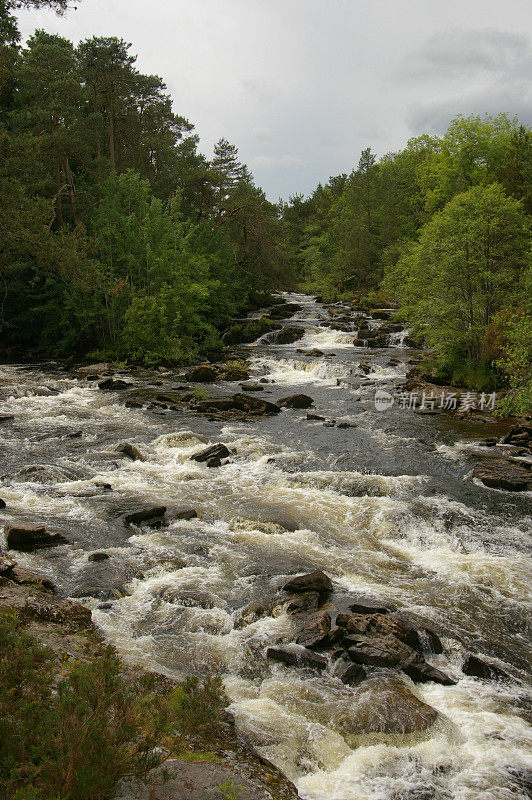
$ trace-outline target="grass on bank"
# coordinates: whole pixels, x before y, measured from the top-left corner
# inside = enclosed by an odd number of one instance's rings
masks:
[[[193,760],[213,757],[208,751],[208,743],[216,740],[221,712],[226,704],[219,678],[207,678],[203,682],[191,678],[170,690],[160,688],[154,675],[135,679],[125,676],[119,659],[112,647],[105,648],[100,657],[89,663],[59,664],[54,653],[39,644],[24,632],[15,614],[5,610],[0,612],[0,714],[3,728],[0,744],[0,800],[104,800],[111,796],[120,779],[133,776],[141,778],[165,760],[168,755],[184,755]]]

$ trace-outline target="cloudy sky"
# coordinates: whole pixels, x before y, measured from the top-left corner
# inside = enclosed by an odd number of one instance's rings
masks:
[[[361,149],[370,146],[379,155],[402,147],[409,137],[423,132],[442,133],[455,113],[509,112],[532,124],[532,0],[148,0],[81,0],[78,9],[59,19],[52,12],[24,12],[19,19],[25,36],[39,26],[76,40],[92,35],[117,35],[132,43],[140,71],[162,75],[174,99],[175,110],[195,123],[205,153],[211,155],[213,143],[223,135],[234,143],[271,199],[312,191],[316,184],[337,173],[348,172],[358,161]]]

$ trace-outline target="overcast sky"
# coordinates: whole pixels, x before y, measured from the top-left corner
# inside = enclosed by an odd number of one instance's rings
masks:
[[[532,124],[532,0],[148,0],[80,0],[79,8],[60,19],[50,12],[24,12],[19,19],[25,37],[38,26],[76,40],[93,35],[117,35],[132,43],[140,71],[162,75],[174,100],[174,109],[196,125],[203,151],[210,157],[214,141],[223,136],[238,146],[241,156],[272,200],[296,193],[310,193],[318,182],[356,166],[361,149],[370,146],[379,155],[401,148],[410,136],[425,132],[442,133],[455,113],[509,112]]]

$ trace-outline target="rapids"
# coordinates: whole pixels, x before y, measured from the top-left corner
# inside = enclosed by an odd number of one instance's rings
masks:
[[[519,496],[475,485],[467,477],[481,449],[474,439],[493,434],[494,426],[415,414],[396,405],[382,413],[375,408],[376,389],[391,391],[403,382],[412,352],[403,347],[404,334],[393,334],[385,350],[355,348],[353,335],[320,326],[330,318],[327,309],[304,295],[287,296],[304,308],[284,324],[305,327],[305,337],[291,346],[273,345],[266,338],[240,350],[251,361],[253,380],[268,379],[262,396],[272,401],[300,391],[311,395],[315,402],[312,412],[353,427],[327,427],[298,410],[248,421],[216,422],[192,413],[125,408],[117,394],[107,392],[52,365],[0,366],[2,414],[12,414],[16,420],[0,424],[1,496],[8,503],[4,518],[40,522],[69,538],[71,545],[20,557],[25,566],[53,580],[65,595],[81,598],[93,611],[94,620],[125,658],[173,676],[221,671],[239,731],[294,781],[302,797],[312,800],[507,800],[529,796],[510,776],[530,771],[530,693],[526,683],[529,664],[531,493]],[[430,659],[458,680],[457,686],[417,685],[415,694],[442,713],[446,721],[419,738],[365,736],[350,742],[336,729],[334,707],[349,703],[349,690],[327,671],[318,676],[264,660],[264,648],[288,635],[289,619],[284,613],[239,628],[237,611],[250,602],[267,599],[290,573],[323,568],[335,582],[334,599],[358,591],[395,603],[413,618],[423,617],[443,638],[447,655]],[[174,522],[160,530],[125,528],[121,516],[138,505],[195,507],[198,519]],[[460,665],[465,651],[490,657],[515,679],[510,683],[486,682],[463,675]],[[189,459],[206,443],[220,441],[237,452],[229,464],[216,471]],[[132,462],[116,454],[117,444],[134,441],[147,460]],[[104,563],[90,563],[87,555],[101,549],[113,557]],[[173,373],[153,375],[163,390],[176,382]],[[314,347],[325,353],[320,358],[304,353]],[[367,377],[358,367],[360,361],[371,368]],[[228,386],[209,387],[220,395]],[[26,472],[38,464],[48,469]]]

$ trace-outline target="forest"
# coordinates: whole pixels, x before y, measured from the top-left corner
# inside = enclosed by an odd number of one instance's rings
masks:
[[[16,8],[52,6],[61,14],[67,2],[1,0],[0,5],[0,161],[1,203],[0,328],[5,352],[30,357],[94,356],[147,365],[189,363],[219,354],[231,320],[254,305],[265,304],[271,290],[295,289],[322,296],[325,301],[348,300],[360,305],[391,304],[428,349],[428,362],[435,375],[461,386],[483,390],[506,388],[505,413],[520,414],[532,411],[532,261],[530,251],[530,222],[532,211],[532,135],[529,127],[508,115],[455,117],[444,136],[424,135],[411,139],[403,150],[377,157],[368,146],[353,171],[333,177],[308,197],[293,195],[289,200],[270,203],[231,143],[221,137],[210,161],[203,155],[192,123],[175,113],[163,79],[138,72],[131,45],[119,38],[90,38],[77,44],[39,29],[23,44],[16,23]]]

